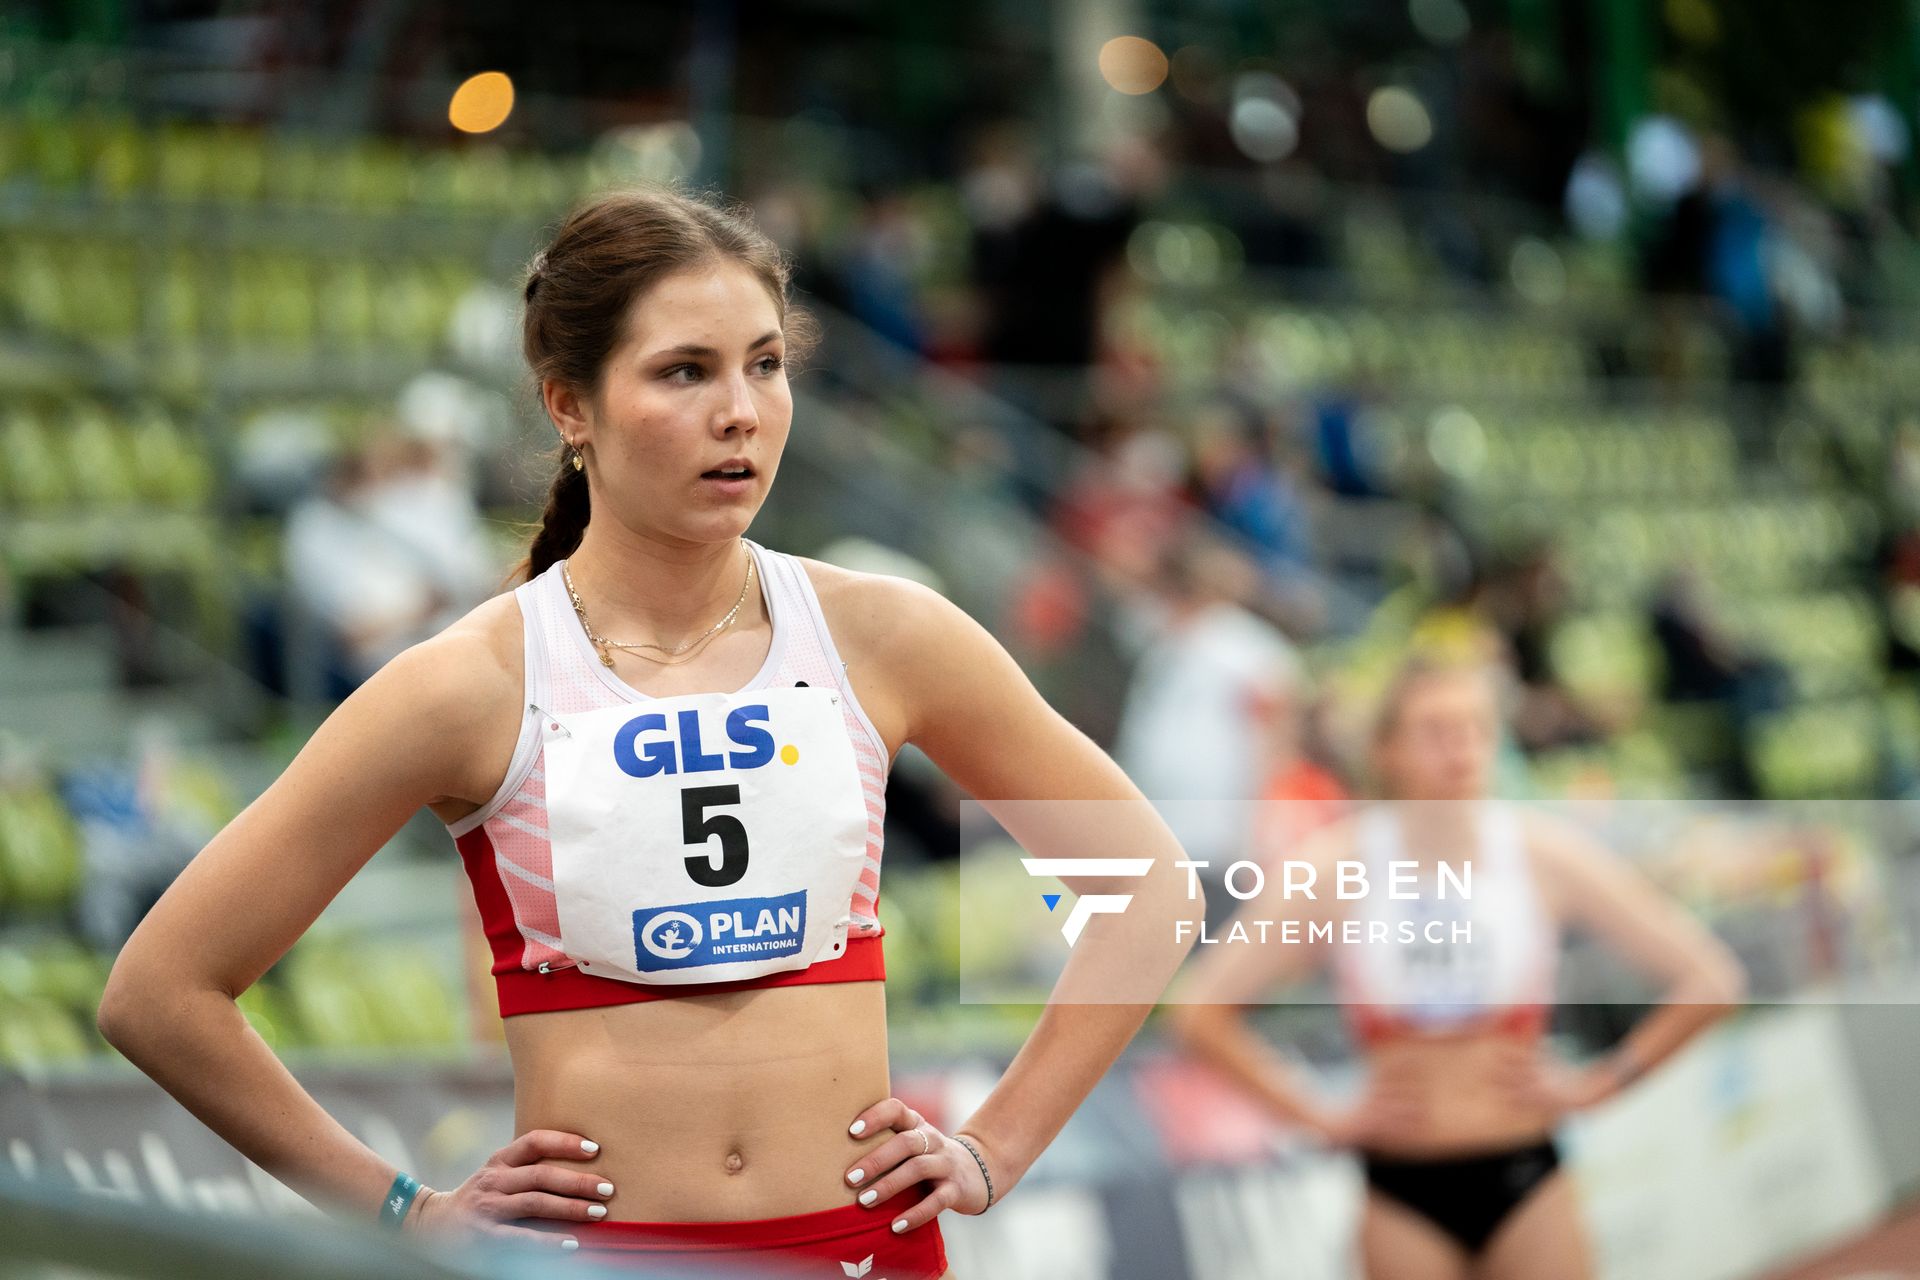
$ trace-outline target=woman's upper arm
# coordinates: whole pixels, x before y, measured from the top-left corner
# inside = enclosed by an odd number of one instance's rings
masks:
[[[1624,858],[1570,821],[1534,814],[1529,821],[1536,867],[1550,877],[1566,920],[1594,932],[1645,974],[1672,982],[1690,981],[1702,983],[1728,1002],[1739,1000],[1744,983],[1741,967],[1728,946]]]
[[[116,962],[103,1005],[157,985],[211,987],[236,995],[251,985],[284,954],[353,875],[425,804],[474,790],[472,743],[498,719],[498,698],[506,683],[496,656],[478,633],[456,629],[416,645],[392,659],[332,712],[273,784],[220,831],[187,866],[133,933]]]
[[[1140,794],[1122,770],[1087,736],[1048,704],[1004,647],[977,620],[933,590],[903,579],[884,579],[889,608],[869,616],[886,617],[880,638],[892,691],[906,726],[906,740],[915,744],[960,787],[975,799],[1136,800]]]
[[[1260,892],[1240,902],[1230,917],[1210,932],[1217,938],[1232,938],[1238,925],[1247,941],[1215,943],[1190,965],[1175,995],[1175,1002],[1190,1005],[1243,1005],[1263,1003],[1271,992],[1307,980],[1331,961],[1333,943],[1315,938],[1314,929],[1337,929],[1345,913],[1336,896],[1338,864],[1351,850],[1350,821],[1339,819],[1308,833],[1284,859],[1267,867]],[[1288,862],[1312,870],[1311,889],[1289,892],[1285,867]],[[1289,921],[1295,931],[1295,940],[1285,940]]]

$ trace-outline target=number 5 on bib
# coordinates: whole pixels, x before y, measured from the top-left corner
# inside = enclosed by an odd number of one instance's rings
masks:
[[[865,863],[869,817],[839,695],[828,688],[802,687],[668,697],[564,716],[543,713],[543,760],[555,896],[563,948],[585,973],[639,983],[684,984],[746,979],[835,959],[845,951],[852,893]]]

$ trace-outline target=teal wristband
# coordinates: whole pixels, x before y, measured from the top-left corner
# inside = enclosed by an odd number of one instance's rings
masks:
[[[410,1206],[423,1184],[405,1172],[399,1172],[396,1177],[381,1208],[379,1219],[382,1226],[395,1230],[400,1229]]]

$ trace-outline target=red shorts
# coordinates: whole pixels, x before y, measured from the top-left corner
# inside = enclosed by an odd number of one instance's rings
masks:
[[[739,1267],[745,1277],[816,1276],[823,1280],[841,1280],[848,1276],[885,1280],[940,1280],[948,1268],[938,1218],[896,1235],[891,1222],[931,1192],[923,1182],[869,1208],[856,1203],[837,1208],[764,1220],[681,1223],[655,1223],[613,1220],[569,1222],[566,1231],[581,1241],[573,1255],[606,1266],[628,1257],[690,1268],[707,1265]]]

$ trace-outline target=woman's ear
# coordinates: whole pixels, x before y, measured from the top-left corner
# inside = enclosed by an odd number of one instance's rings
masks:
[[[571,386],[559,379],[549,378],[541,384],[542,401],[548,415],[565,440],[577,450],[590,442],[590,420],[584,400]]]

